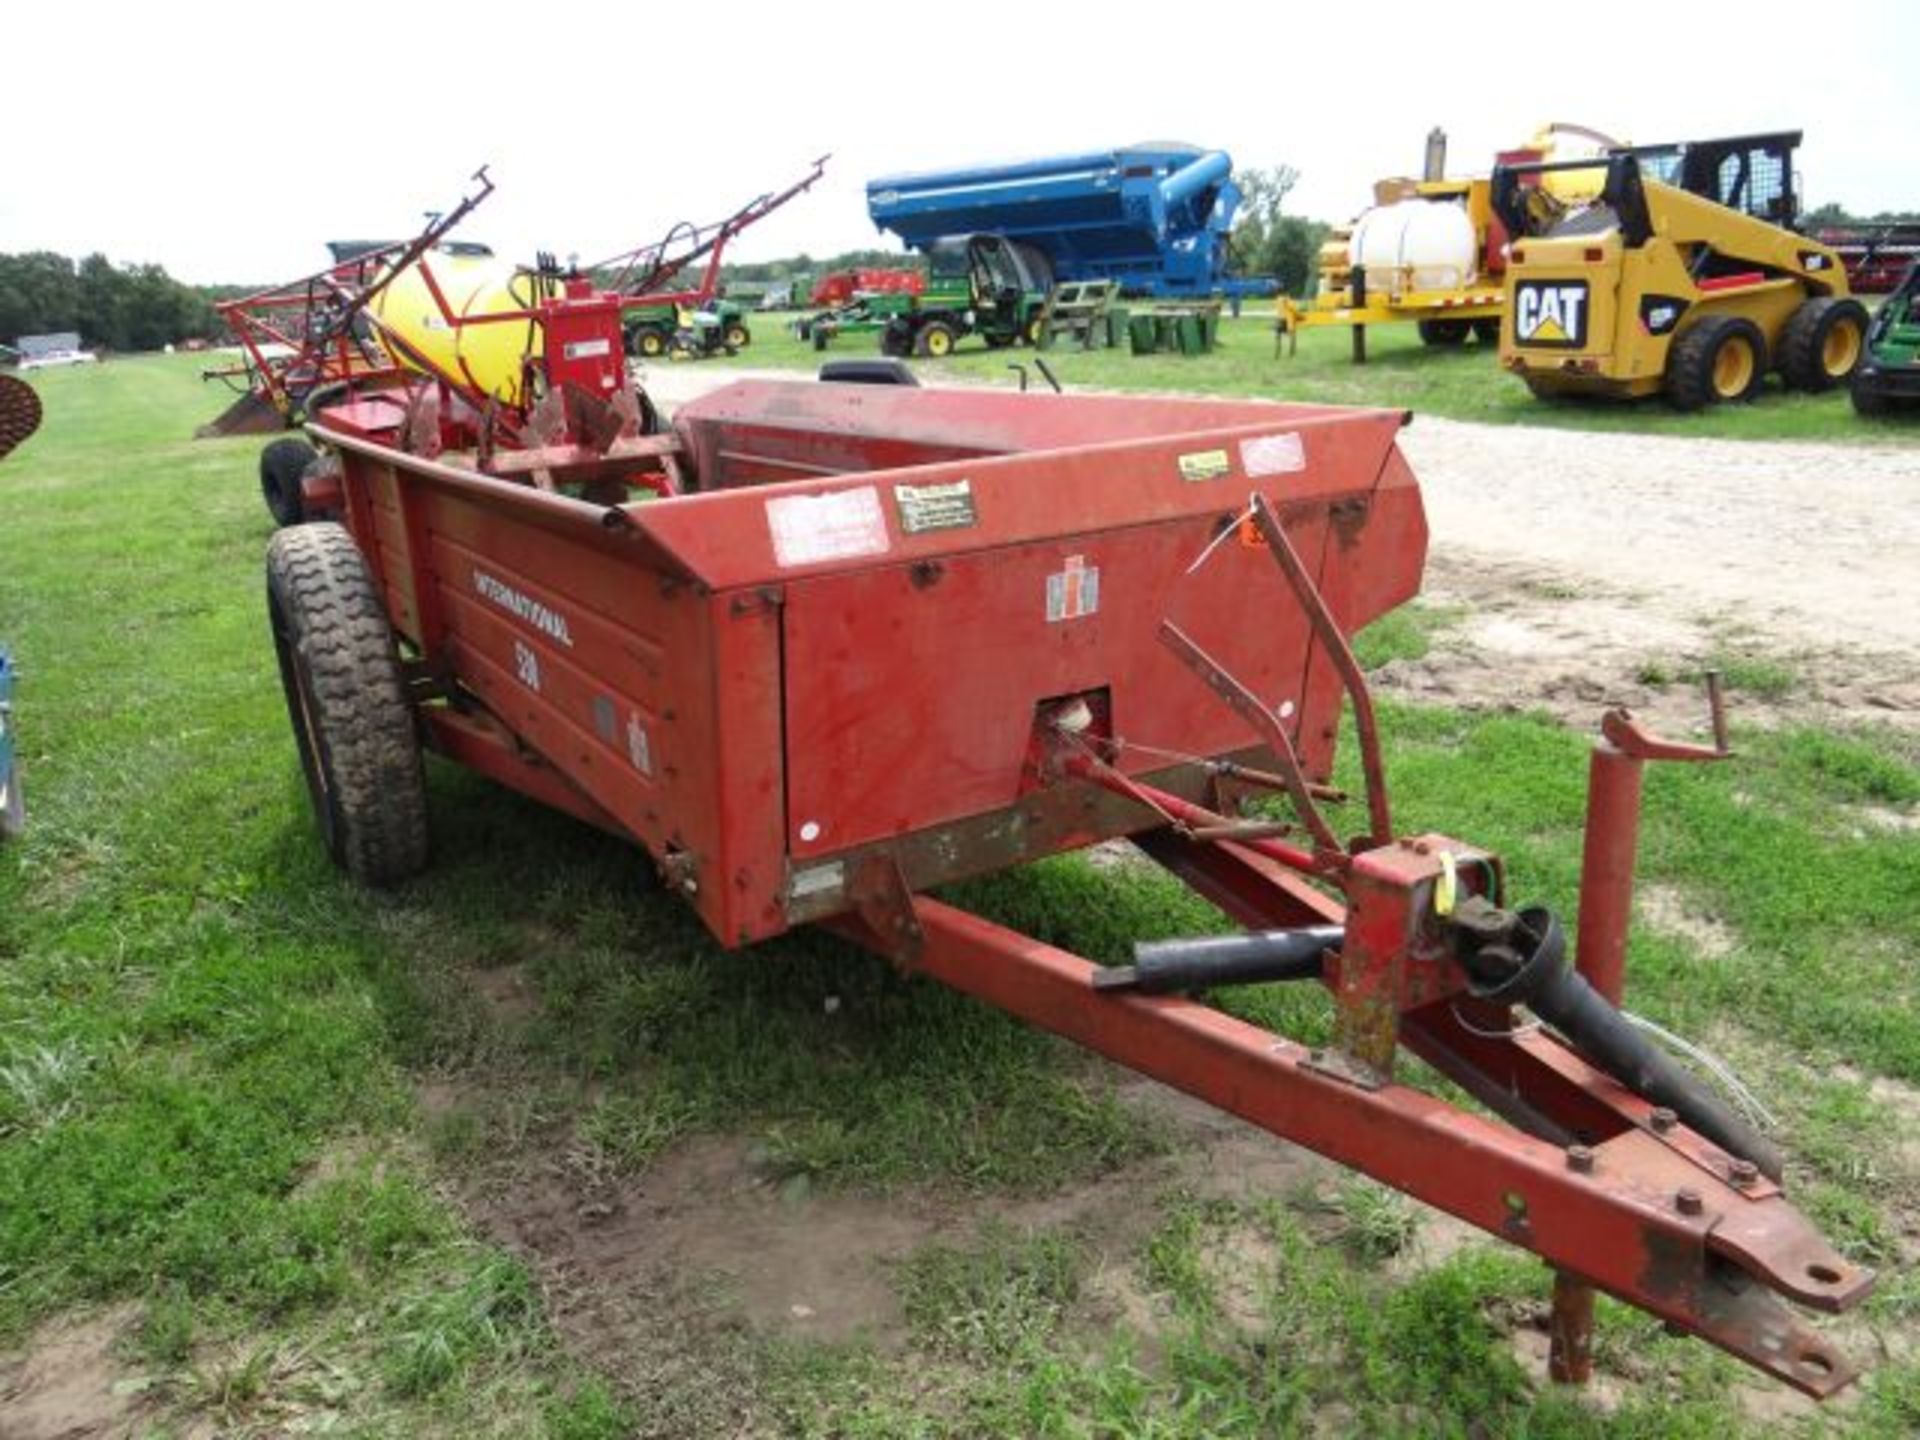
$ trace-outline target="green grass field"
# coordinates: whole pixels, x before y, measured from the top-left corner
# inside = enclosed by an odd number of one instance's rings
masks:
[[[1371,327],[1367,365],[1351,365],[1349,333],[1340,327],[1309,330],[1300,336],[1296,355],[1275,357],[1271,310],[1250,304],[1239,319],[1223,318],[1220,347],[1206,356],[1132,356],[1127,350],[1050,350],[1041,354],[1066,386],[1134,390],[1187,390],[1291,400],[1384,406],[1479,422],[1763,440],[1816,439],[1858,443],[1904,442],[1920,436],[1920,427],[1900,417],[1865,420],[1857,416],[1843,392],[1814,396],[1783,390],[1775,379],[1755,403],[1682,416],[1658,401],[1632,404],[1537,400],[1517,381],[1498,370],[1492,348],[1469,344],[1453,351],[1422,346],[1412,325]],[[876,336],[843,336],[823,355],[791,336],[786,313],[750,316],[753,342],[732,361],[722,357],[699,363],[815,369],[822,359],[877,355]],[[1031,361],[1035,353],[1026,347],[989,352],[978,339],[967,339],[951,358],[912,363],[926,375],[948,374],[999,383],[1014,383],[1008,364]],[[1031,384],[1044,384],[1029,366]]]
[[[1920,830],[1907,823],[1920,801],[1913,742],[1883,732],[1741,732],[1739,763],[1653,772],[1642,877],[1711,919],[1730,943],[1712,947],[1646,924],[1633,935],[1634,1004],[1734,1059],[1780,1115],[1797,1198],[1850,1253],[1883,1269],[1879,1294],[1840,1333],[1875,1372],[1845,1400],[1816,1414],[1714,1353],[1603,1300],[1595,1394],[1555,1392],[1522,1354],[1546,1290],[1540,1266],[1490,1242],[1430,1250],[1435,1221],[1371,1185],[1331,1177],[1246,1195],[1211,1186],[1193,1129],[1065,1046],[818,934],[723,953],[629,849],[436,762],[430,772],[436,864],[391,896],[360,894],[327,865],[308,813],[266,638],[260,562],[269,533],[253,470],[258,442],[187,439],[222,403],[185,356],[41,376],[47,428],[0,467],[0,635],[16,653],[30,833],[0,855],[0,1353],[33,1354],[67,1326],[105,1327],[98,1389],[138,1434],[611,1437],[641,1435],[1253,1437],[1302,1433],[1461,1436],[1913,1435],[1920,1427],[1920,1110]],[[504,1224],[522,1195],[566,1184],[638,1201],[712,1146],[739,1145],[776,1193],[778,1214],[941,1217],[939,1226],[869,1267],[883,1321],[832,1340],[746,1319],[723,1275],[645,1272],[615,1246],[578,1275],[560,1266],[541,1230]],[[1445,827],[1505,853],[1515,890],[1572,912],[1587,741],[1542,718],[1387,705],[1388,763],[1404,828]],[[964,887],[964,904],[1103,960],[1135,938],[1221,926],[1221,918],[1157,873],[1068,857]],[[1235,1008],[1310,1036],[1326,1031],[1324,1002],[1293,993],[1237,997]],[[1362,637],[1369,663],[1418,652],[1447,616],[1412,612]],[[1253,387],[1274,370],[1247,321],[1222,358]],[[568,1202],[550,1223],[584,1246],[597,1218]],[[652,1222],[619,1232],[644,1251]]]

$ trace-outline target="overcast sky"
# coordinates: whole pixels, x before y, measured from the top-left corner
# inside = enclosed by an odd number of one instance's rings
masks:
[[[460,232],[520,259],[540,248],[590,259],[654,238],[676,219],[711,219],[802,174],[812,157],[832,151],[827,181],[743,237],[730,258],[755,259],[881,243],[865,214],[863,182],[875,175],[1172,138],[1230,151],[1239,168],[1289,163],[1301,173],[1290,209],[1338,220],[1363,209],[1376,176],[1416,172],[1429,127],[1447,129],[1453,173],[1478,172],[1546,120],[1575,121],[1639,142],[1797,127],[1807,132],[1799,160],[1808,205],[1837,200],[1858,211],[1919,207],[1920,3],[1684,5],[1643,3],[1178,5],[945,3],[514,7],[431,5],[105,5],[86,0],[32,0],[9,8],[0,166],[0,250],[104,251],[117,262],[157,262],[187,281],[277,281],[318,268],[326,239],[410,234],[425,209],[447,207],[482,161],[500,188]]]

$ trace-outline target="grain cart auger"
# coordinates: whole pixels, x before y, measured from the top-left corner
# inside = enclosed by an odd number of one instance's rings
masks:
[[[311,431],[338,462],[335,503],[345,522],[282,529],[268,551],[269,606],[289,712],[324,840],[337,862],[370,884],[401,881],[427,860],[422,744],[639,846],[724,946],[743,946],[810,922],[1118,1060],[1534,1252],[1556,1270],[1555,1372],[1583,1375],[1593,1292],[1609,1292],[1815,1396],[1846,1384],[1853,1367],[1782,1300],[1839,1312],[1865,1295],[1872,1277],[1826,1244],[1783,1195],[1777,1151],[1623,1023],[1618,1007],[1642,765],[1720,756],[1655,738],[1617,712],[1596,752],[1575,964],[1556,916],[1514,900],[1503,860],[1468,840],[1396,829],[1373,708],[1346,636],[1417,593],[1428,536],[1418,487],[1397,443],[1400,412],[1244,401],[1034,394],[885,385],[742,381],[681,408],[669,430],[633,438],[564,417],[577,438],[488,453],[472,433],[431,452],[405,445],[426,402],[324,410]],[[1247,931],[1153,953],[1118,973],[931,896],[948,883],[1125,835]],[[1332,1043],[1312,1048],[1166,989],[1192,983],[1309,978],[1331,990],[1338,1020]],[[1328,784],[1341,712],[1352,705],[1366,793],[1343,841]],[[1486,1107],[1471,1111],[1395,1078],[1400,1052],[1417,1054]],[[614,298],[580,295],[544,304],[547,364],[565,352],[553,323]],[[1292,809],[1243,814],[1249,795]]]

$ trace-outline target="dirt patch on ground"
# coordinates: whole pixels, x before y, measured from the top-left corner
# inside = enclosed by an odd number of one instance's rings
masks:
[[[1704,958],[1717,959],[1732,953],[1736,943],[1734,933],[1717,918],[1704,912],[1681,891],[1673,887],[1656,884],[1640,884],[1635,889],[1634,900],[1642,918],[1655,929],[1682,939]]]
[[[1814,649],[1731,629],[1726,618],[1656,593],[1624,590],[1588,576],[1573,577],[1526,561],[1488,557],[1436,545],[1428,561],[1422,601],[1459,616],[1435,631],[1426,657],[1389,662],[1374,673],[1373,682],[1385,694],[1464,708],[1518,711],[1541,709],[1578,728],[1593,728],[1604,708],[1623,704],[1664,734],[1704,742],[1710,737],[1699,672],[1732,656],[1763,660],[1782,682],[1763,695],[1733,687],[1728,694],[1729,715],[1739,723],[1885,724],[1920,731],[1920,660],[1896,653],[1873,653],[1830,643]]]
[[[143,1382],[112,1354],[134,1313],[131,1307],[121,1307],[88,1317],[64,1319],[40,1328],[20,1352],[0,1358],[0,1434],[11,1440],[118,1440],[138,1434],[145,1405]]]
[[[1400,440],[1426,495],[1436,554],[1451,562],[1519,563],[1649,597],[1646,613],[1656,615],[1724,614],[1782,641],[1826,647],[1842,641],[1905,657],[1910,680],[1920,648],[1912,620],[1920,606],[1920,451],[1911,445],[1863,446],[1774,442],[1765,443],[1476,425],[1421,416]]]

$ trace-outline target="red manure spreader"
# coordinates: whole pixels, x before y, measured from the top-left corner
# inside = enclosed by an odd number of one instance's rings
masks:
[[[1418,592],[1428,540],[1420,490],[1397,441],[1402,412],[1262,402],[1055,395],[844,382],[738,382],[657,421],[624,370],[619,297],[564,275],[525,289],[527,304],[437,317],[455,347],[467,326],[528,336],[522,381],[488,390],[471,369],[398,346],[404,379],[314,411],[307,429],[323,456],[301,479],[307,523],[278,530],[267,560],[271,626],[301,759],[328,849],[363,882],[399,882],[428,861],[426,748],[630,842],[730,948],[812,923],[1192,1094],[1538,1255],[1554,1273],[1552,1369],[1562,1379],[1585,1377],[1594,1292],[1610,1293],[1814,1396],[1839,1390],[1855,1370],[1795,1307],[1838,1313],[1866,1295],[1873,1276],[1830,1247],[1783,1194],[1780,1153],[1620,1012],[1642,769],[1648,761],[1714,761],[1726,749],[1667,742],[1615,710],[1594,750],[1580,914],[1569,923],[1511,893],[1502,857],[1466,838],[1396,828],[1373,705],[1347,637]],[[1104,968],[930,895],[949,882],[1124,836],[1243,927],[1238,933],[1142,946],[1132,967]],[[1250,982],[1323,984],[1337,1014],[1333,1041],[1313,1049],[1189,997],[1196,990]],[[1364,786],[1351,805],[1330,784],[1341,717],[1350,708]],[[1401,1056],[1416,1055],[1478,1102],[1469,1109],[1397,1079]]]

